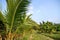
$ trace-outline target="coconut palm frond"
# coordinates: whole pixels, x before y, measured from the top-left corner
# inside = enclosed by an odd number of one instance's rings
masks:
[[[30,0],[6,0],[7,4],[7,13],[6,17],[9,25],[10,26],[10,30],[14,28],[15,27],[17,27],[21,24],[19,23],[23,23],[24,14],[23,16],[23,14],[27,11],[27,7],[30,2],[28,1]]]

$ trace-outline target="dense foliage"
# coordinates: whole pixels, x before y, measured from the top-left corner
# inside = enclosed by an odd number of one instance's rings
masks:
[[[43,35],[37,33],[49,33],[50,34],[50,33],[59,33],[60,32],[60,24],[57,24],[50,22],[49,21],[45,22],[43,21],[42,23],[38,24],[35,21],[30,18],[31,14],[30,15],[26,15],[26,13],[28,9],[29,3],[30,3],[30,0],[6,0],[6,5],[8,6],[6,7],[5,13],[4,12],[0,11],[0,35],[2,37],[2,40],[37,40],[37,39],[40,40],[40,36],[42,38],[42,40],[45,40],[45,39],[43,39],[43,38],[46,38],[46,40],[47,40],[47,37]],[[37,36],[38,36],[38,37]],[[42,37],[41,36],[42,36]],[[37,37],[37,38],[36,38]]]
[[[58,33],[56,32],[60,31],[60,24],[57,24],[50,22],[47,21],[47,22],[42,21],[44,22],[40,23],[39,27],[40,26],[39,32],[40,31],[42,33]]]

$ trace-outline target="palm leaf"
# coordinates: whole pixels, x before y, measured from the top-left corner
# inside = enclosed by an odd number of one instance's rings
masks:
[[[27,11],[27,7],[29,3],[29,0],[6,0],[7,4],[7,15],[6,16],[9,26],[11,32],[13,28],[14,30],[15,32],[15,30],[20,24],[20,23],[24,23],[23,22],[24,15],[23,14]],[[15,29],[14,28],[15,26]]]
[[[0,12],[0,34],[2,37],[2,40],[5,39],[3,37],[7,36],[6,35],[6,24],[5,26],[6,22],[4,15],[3,16],[2,12]]]
[[[0,13],[0,20],[4,21],[5,19],[1,11]]]

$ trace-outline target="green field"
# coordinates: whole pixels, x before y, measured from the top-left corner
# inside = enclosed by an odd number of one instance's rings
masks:
[[[52,34],[44,33],[41,35],[44,35],[51,38],[55,40],[60,40],[60,34]]]

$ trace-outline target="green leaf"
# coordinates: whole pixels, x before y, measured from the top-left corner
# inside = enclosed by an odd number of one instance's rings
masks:
[[[7,12],[8,12],[6,16],[8,23],[10,27],[10,31],[12,31],[13,28],[14,30],[22,23],[23,23],[24,15],[22,14],[26,13],[28,4],[30,3],[29,0],[6,0],[7,4]],[[15,29],[14,28],[15,26]]]

